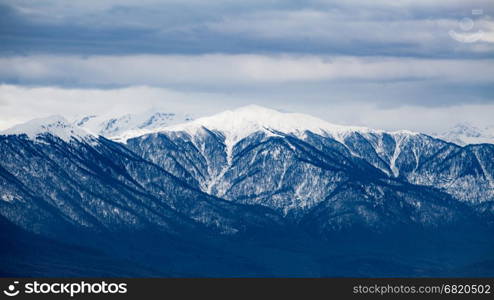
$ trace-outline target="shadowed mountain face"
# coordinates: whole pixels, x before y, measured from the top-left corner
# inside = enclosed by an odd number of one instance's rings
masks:
[[[169,127],[157,128],[115,141],[90,135],[60,119],[34,122],[5,132],[0,137],[0,212],[5,233],[1,241],[8,246],[1,264],[5,274],[28,275],[32,274],[83,276],[111,274],[115,276],[436,276],[494,275],[492,264],[494,213],[494,144],[459,146],[421,134],[406,132],[387,132],[365,128],[337,126],[305,115],[281,113],[258,107],[246,107],[238,110]],[[88,262],[68,271],[63,267],[70,265],[76,256]],[[41,267],[47,264],[60,266],[49,270]],[[111,268],[107,273],[101,270],[105,263]],[[485,268],[474,268],[485,263]]]

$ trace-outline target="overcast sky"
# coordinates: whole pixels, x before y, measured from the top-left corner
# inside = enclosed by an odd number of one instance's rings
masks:
[[[283,110],[310,113],[334,123],[357,125],[388,129],[410,129],[429,133],[442,131],[458,122],[469,122],[478,126],[494,125],[494,1],[416,0],[279,1],[253,0],[245,1],[223,0],[45,0],[0,0],[0,129],[37,117],[60,114],[70,118],[87,114],[132,112],[155,108],[167,111],[185,111],[198,116],[253,103]]]

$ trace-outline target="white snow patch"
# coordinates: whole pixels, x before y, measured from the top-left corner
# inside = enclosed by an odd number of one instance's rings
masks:
[[[8,193],[6,194],[2,194],[0,198],[4,201],[8,202],[12,202],[15,198],[14,195]]]
[[[401,153],[401,146],[403,142],[407,137],[407,135],[399,135],[395,137],[395,148],[392,156],[390,160],[390,168],[392,171],[394,176],[397,177],[399,176],[399,170],[396,165],[396,161]]]

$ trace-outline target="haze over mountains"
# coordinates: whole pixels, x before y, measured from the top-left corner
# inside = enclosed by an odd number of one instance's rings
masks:
[[[173,276],[195,275],[202,276],[427,276],[459,274],[478,275],[493,274],[492,237],[494,222],[494,144],[459,145],[423,134],[409,131],[388,132],[361,127],[335,125],[307,115],[281,112],[258,106],[249,106],[194,120],[186,114],[154,113],[138,116],[128,115],[110,120],[89,116],[72,123],[60,117],[32,121],[0,133],[0,209],[3,225],[16,235],[2,235],[2,241],[23,249],[19,254],[7,252],[1,266],[11,274],[66,274],[67,269],[44,270],[26,245],[33,239],[41,249],[51,249],[42,258],[65,266],[71,262],[71,255],[80,255],[94,265],[94,260],[114,263],[114,274],[130,274],[132,269],[140,275]],[[103,271],[79,266],[73,273],[83,276]],[[59,252],[68,253],[60,257],[52,255]],[[128,259],[131,267],[124,267]]]
[[[469,123],[458,123],[449,130],[438,135],[438,137],[451,142],[461,145],[473,144],[490,143],[494,143],[494,126],[489,126],[480,128]]]

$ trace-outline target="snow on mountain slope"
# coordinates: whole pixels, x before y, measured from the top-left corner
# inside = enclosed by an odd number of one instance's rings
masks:
[[[79,127],[83,128],[96,135],[100,135],[112,139],[118,140],[120,136],[135,135],[143,131],[151,130],[189,121],[193,119],[190,114],[182,113],[163,112],[155,110],[148,110],[148,111],[141,113],[126,114],[122,116],[102,114],[103,115],[93,115],[85,116],[75,121],[74,124]]]
[[[62,116],[55,115],[45,118],[38,118],[22,124],[17,125],[4,131],[0,131],[0,135],[19,135],[26,134],[29,138],[34,140],[41,135],[48,133],[61,139],[67,142],[71,141],[73,139],[84,140],[88,140],[94,137],[90,133],[83,129],[72,125]]]
[[[353,156],[368,159],[369,153],[361,147],[361,142],[354,145],[356,139],[364,138],[369,141],[376,140],[376,144],[372,152],[376,151],[377,155],[372,163],[376,167],[388,174],[394,173],[396,177],[399,172],[395,166],[395,162],[400,154],[401,144],[393,144],[390,154],[380,152],[386,152],[382,145],[387,136],[392,136],[392,140],[403,140],[409,137],[419,136],[421,134],[405,130],[391,132],[363,127],[353,126],[336,125],[309,115],[297,113],[286,113],[256,105],[249,105],[232,110],[225,111],[212,116],[200,118],[190,122],[166,127],[160,127],[150,130],[130,131],[112,139],[124,142],[130,139],[148,134],[169,132],[185,133],[191,136],[199,136],[204,134],[204,129],[219,132],[224,138],[224,142],[227,162],[229,165],[232,159],[235,145],[247,137],[260,132],[268,136],[277,136],[284,134],[291,134],[303,140],[307,140],[307,133],[309,132],[336,140],[347,148]],[[393,170],[381,163],[383,159],[389,162]],[[379,157],[386,155],[390,157]]]
[[[224,134],[227,144],[234,144],[246,137],[256,132],[260,131],[270,135],[276,135],[276,132],[291,134],[302,137],[306,131],[310,131],[314,133],[332,137],[340,141],[348,134],[353,132],[366,133],[383,133],[384,131],[364,127],[336,125],[309,115],[297,113],[286,113],[256,105],[249,105],[233,110],[228,110],[212,116],[200,118],[190,122],[166,127],[159,127],[149,130],[134,131],[118,136],[117,139],[124,141],[128,139],[142,135],[164,131],[186,132],[193,135],[203,128],[220,132]],[[415,134],[408,131],[399,131],[398,133],[404,133]]]
[[[494,126],[490,126],[482,128],[479,128],[471,124],[467,123],[458,123],[448,131],[435,135],[444,140],[458,144],[463,146],[469,144],[494,143]]]
[[[285,213],[293,209],[312,207],[327,197],[327,192],[336,189],[341,182],[358,174],[370,174],[378,169],[390,177],[416,184],[440,188],[462,201],[476,203],[492,200],[492,182],[487,181],[490,170],[483,155],[480,161],[471,150],[423,134],[406,131],[389,132],[361,127],[335,125],[307,115],[281,112],[257,106],[247,106],[183,124],[146,131],[146,135],[122,138],[130,148],[178,177],[187,177],[188,182],[209,194],[231,200],[241,199],[242,203],[269,205],[281,209]],[[376,173],[370,177],[377,178],[382,175]]]
[[[306,115],[282,113],[253,105],[188,123],[164,128],[156,134],[149,134],[130,139],[124,144],[99,137],[94,143],[74,142],[73,137],[80,133],[58,116],[43,122],[37,120],[10,130],[16,133],[24,133],[37,138],[33,141],[17,135],[0,136],[0,217],[20,227],[57,240],[81,241],[81,235],[72,232],[85,232],[91,242],[95,233],[102,232],[114,236],[130,237],[132,247],[144,241],[143,249],[156,247],[155,239],[167,244],[185,237],[210,239],[215,243],[223,234],[229,241],[248,240],[258,237],[264,242],[280,236],[282,240],[291,240],[300,236],[331,241],[330,247],[336,244],[331,238],[342,234],[352,236],[359,233],[386,234],[392,229],[391,240],[399,233],[407,232],[407,239],[415,240],[430,231],[442,231],[457,237],[457,228],[466,228],[468,240],[493,220],[493,211],[494,145],[488,144],[462,147],[423,135],[406,132],[390,133],[358,127],[337,126]],[[295,245],[309,244],[311,249],[318,249],[306,238]],[[203,247],[193,246],[202,254],[193,256],[203,258]],[[51,134],[64,137],[67,143]],[[174,239],[162,238],[164,233]]]

